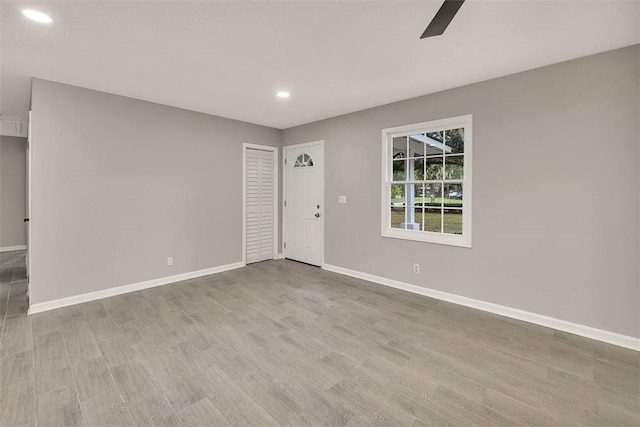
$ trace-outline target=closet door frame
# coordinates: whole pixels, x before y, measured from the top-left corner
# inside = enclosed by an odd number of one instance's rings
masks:
[[[245,266],[247,261],[246,254],[247,233],[246,226],[246,218],[247,214],[246,203],[246,188],[247,150],[251,149],[258,150],[269,151],[273,152],[272,160],[273,164],[272,170],[273,172],[273,216],[272,220],[273,228],[273,259],[282,258],[279,249],[279,187],[279,149],[275,147],[250,143],[243,143],[242,154],[242,261]]]

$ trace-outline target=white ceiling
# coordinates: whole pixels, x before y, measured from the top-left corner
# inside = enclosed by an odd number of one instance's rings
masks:
[[[309,122],[625,46],[640,43],[640,3],[636,1],[497,1],[467,0],[443,36],[422,40],[418,39],[442,1],[288,1],[284,2],[194,1],[2,1],[0,28],[1,89],[0,110],[4,118],[27,113],[31,76],[283,129]],[[21,10],[27,7],[41,10],[55,19],[52,25],[37,24],[22,17]],[[278,89],[290,89],[292,96],[286,101],[273,96]]]

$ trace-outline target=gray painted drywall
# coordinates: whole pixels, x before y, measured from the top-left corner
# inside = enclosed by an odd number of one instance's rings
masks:
[[[0,247],[4,248],[9,247],[26,245],[26,238],[24,220],[26,213],[26,151],[27,139],[22,137],[0,136]]]
[[[128,284],[242,261],[242,142],[276,146],[280,145],[282,131],[274,129],[164,106],[42,80],[34,79],[32,87],[32,193],[30,283],[31,303],[34,304]],[[174,266],[166,267],[166,256],[174,256]]]
[[[355,113],[285,130],[283,134],[283,146],[322,139],[326,142],[325,262],[330,264],[636,337],[640,336],[639,295],[639,99],[639,47],[634,46]],[[380,237],[381,159],[381,129],[465,114],[473,114],[474,138],[473,180],[473,247],[469,249]],[[338,205],[338,195],[349,195],[348,205]],[[412,273],[412,263],[421,263],[421,274]]]

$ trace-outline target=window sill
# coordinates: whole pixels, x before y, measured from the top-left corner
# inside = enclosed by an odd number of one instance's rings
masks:
[[[421,242],[439,244],[458,247],[471,248],[471,240],[470,236],[454,235],[447,235],[439,233],[433,233],[421,231],[416,231],[396,229],[388,229],[382,231],[382,237],[391,238]]]

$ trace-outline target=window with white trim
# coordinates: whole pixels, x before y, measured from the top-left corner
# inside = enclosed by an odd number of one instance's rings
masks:
[[[457,117],[385,129],[382,132],[383,171],[382,212],[382,236],[466,247],[471,247],[471,205],[472,115]]]

